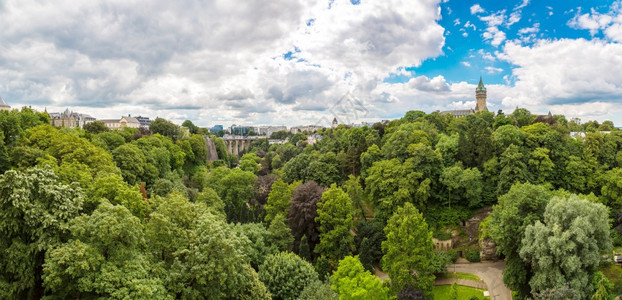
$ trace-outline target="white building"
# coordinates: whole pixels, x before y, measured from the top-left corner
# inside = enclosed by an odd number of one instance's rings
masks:
[[[122,130],[127,127],[130,128],[139,128],[141,125],[140,121],[135,118],[128,115],[129,116],[122,116],[121,119],[107,119],[101,120],[109,129],[114,130]]]
[[[260,126],[259,125],[257,134],[269,137],[273,134],[271,133],[282,131],[287,131],[287,127],[285,126]]]

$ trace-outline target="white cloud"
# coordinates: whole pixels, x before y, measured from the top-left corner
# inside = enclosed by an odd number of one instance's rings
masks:
[[[464,24],[464,28],[472,28],[474,30],[478,29],[476,27],[476,26],[469,21],[468,21]]]
[[[602,31],[607,38],[613,41],[622,42],[622,1],[615,1],[610,7],[609,13],[600,13],[592,9],[590,13],[582,14],[580,8],[577,13],[568,23],[569,26],[576,29],[585,29],[589,30],[591,35],[594,35],[600,31]]]
[[[502,31],[501,31],[496,27],[490,27],[485,30],[487,31],[482,34],[484,38],[484,40],[490,40],[491,45],[495,46],[496,47],[498,46],[506,40],[506,34]]]
[[[0,93],[12,106],[29,105],[55,111],[69,106],[103,118],[115,117],[129,113],[171,117],[177,122],[189,117],[201,125],[231,122],[288,124],[311,123],[325,114],[324,110],[348,91],[354,91],[374,108],[373,100],[381,99],[370,94],[386,76],[405,66],[419,66],[423,60],[440,55],[444,45],[443,28],[436,22],[440,19],[439,0],[372,2],[364,1],[355,6],[346,0],[335,0],[329,10],[324,3],[284,0],[271,1],[251,0],[241,4],[223,0],[182,3],[162,1],[141,2],[112,0],[85,2],[61,0],[49,4],[25,0],[4,2],[0,6],[0,38],[2,42],[0,56]],[[436,78],[425,80],[421,77],[412,85],[429,93],[446,89],[447,83]],[[384,101],[399,99],[389,93]],[[287,59],[282,56],[289,51],[291,55]]]
[[[471,64],[469,62],[463,61],[461,63],[462,65],[467,67],[471,67]]]
[[[518,106],[534,110],[550,110],[555,113],[563,113],[572,116],[578,115],[578,111],[583,110],[593,119],[602,119],[620,113],[619,100],[622,93],[622,69],[610,67],[618,64],[622,59],[622,45],[615,43],[608,43],[601,40],[565,39],[551,41],[545,40],[538,41],[534,46],[524,46],[514,42],[508,42],[498,57],[516,66],[512,72],[512,76],[516,79],[514,87],[509,87],[504,91],[503,105],[510,108]],[[592,103],[595,108],[589,108]]]
[[[486,70],[488,74],[492,74],[499,73],[503,71],[503,69],[494,67],[487,66],[486,68],[485,66],[485,70]]]
[[[457,19],[455,19],[453,23],[455,27],[456,26],[457,26],[461,24],[460,20],[459,19],[458,17]]]
[[[470,9],[471,14],[474,15],[476,14],[485,12],[485,11],[479,4],[475,4],[471,6]]]

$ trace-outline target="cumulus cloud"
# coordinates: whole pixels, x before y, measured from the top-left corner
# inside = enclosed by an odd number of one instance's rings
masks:
[[[152,1],[148,3],[112,0],[84,2],[61,0],[47,4],[32,0],[2,2],[0,13],[0,38],[2,42],[0,56],[0,94],[12,105],[33,105],[50,110],[79,109],[102,118],[117,117],[128,112],[175,118],[194,118],[198,124],[208,125],[214,121],[229,122],[299,123],[299,118],[316,119],[336,100],[349,91],[355,91],[368,101],[396,101],[396,97],[390,94],[382,98],[370,94],[387,75],[407,66],[419,66],[423,60],[440,55],[444,44],[444,30],[437,22],[440,18],[439,0],[372,2],[364,1],[355,6],[348,0],[336,0],[328,7],[323,3],[284,0],[270,1],[250,0],[242,5],[225,0],[178,2]],[[438,83],[430,83],[429,88],[439,88]]]
[[[542,39],[532,46],[524,46],[514,42],[507,43],[498,57],[516,66],[512,71],[512,75],[516,80],[515,86],[509,87],[502,101],[503,105],[507,107],[521,106],[535,109],[543,107],[548,107],[557,113],[577,114],[571,108],[585,108],[591,103],[599,103],[595,106],[613,108],[619,101],[619,96],[622,92],[622,69],[609,67],[622,61],[622,45],[615,43],[608,43],[601,40],[565,39],[551,41]],[[599,113],[601,118],[607,110],[590,110],[591,116],[596,118]],[[608,113],[615,113],[611,109]]]
[[[600,31],[604,33],[605,37],[613,41],[622,42],[622,1],[616,1],[610,6],[610,10],[606,13],[600,13],[592,9],[589,13],[581,14],[580,8],[577,13],[568,23],[569,26],[576,29],[585,29],[589,30],[591,35],[594,35]]]
[[[479,4],[475,4],[470,7],[471,14],[474,15],[476,14],[485,12],[485,11]]]

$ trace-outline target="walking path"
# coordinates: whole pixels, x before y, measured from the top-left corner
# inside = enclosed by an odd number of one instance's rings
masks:
[[[472,274],[477,276],[482,279],[488,288],[491,300],[512,300],[511,290],[506,287],[503,282],[503,276],[502,272],[505,267],[505,261],[498,261],[496,262],[464,263],[459,263],[451,265],[447,268],[448,272],[459,272]]]

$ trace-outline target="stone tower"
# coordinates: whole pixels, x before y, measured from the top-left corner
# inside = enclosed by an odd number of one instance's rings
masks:
[[[486,89],[483,83],[481,76],[480,75],[480,80],[478,85],[476,89],[476,106],[475,111],[477,112],[484,111],[488,111],[486,104],[486,100],[487,94]]]

